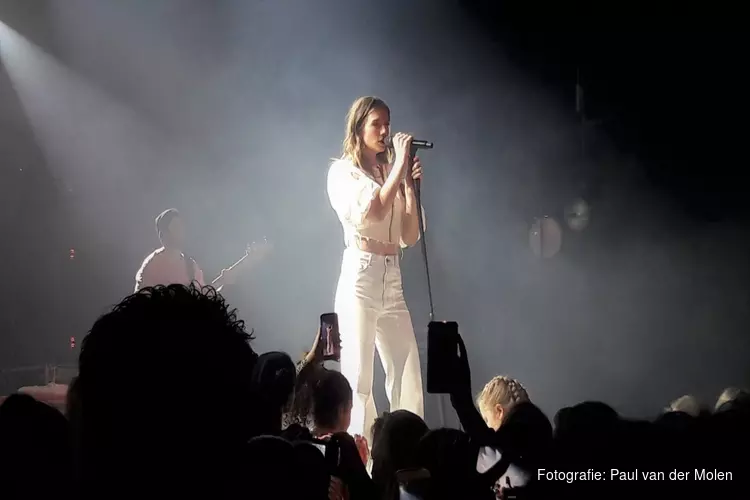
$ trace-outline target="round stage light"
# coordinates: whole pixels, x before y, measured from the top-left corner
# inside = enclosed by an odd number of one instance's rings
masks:
[[[538,257],[550,258],[557,254],[561,248],[562,238],[562,230],[558,222],[554,218],[547,216],[535,219],[531,227],[529,233],[529,242],[532,252]]]
[[[591,206],[583,199],[579,198],[575,200],[566,208],[565,213],[566,220],[570,228],[575,231],[582,231],[588,226],[590,219]]]

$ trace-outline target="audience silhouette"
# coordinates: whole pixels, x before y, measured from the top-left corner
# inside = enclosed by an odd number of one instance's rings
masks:
[[[743,454],[750,442],[750,397],[742,388],[726,388],[713,405],[703,405],[690,394],[676,399],[651,421],[627,419],[605,403],[589,401],[559,410],[552,425],[520,382],[506,375],[492,378],[474,401],[465,345],[450,398],[463,429],[430,429],[420,417],[404,410],[384,413],[373,425],[370,452],[366,438],[347,434],[352,405],[352,388],[341,374],[323,367],[323,347],[318,331],[311,349],[297,365],[286,353],[271,352],[258,356],[251,346],[253,337],[215,289],[174,285],[146,288],[129,296],[96,321],[82,343],[77,376],[69,385],[66,415],[28,395],[11,395],[0,406],[0,485],[4,498],[133,498],[146,496],[236,498],[368,500],[534,498],[649,498],[657,495],[682,498],[742,498],[748,466]]]

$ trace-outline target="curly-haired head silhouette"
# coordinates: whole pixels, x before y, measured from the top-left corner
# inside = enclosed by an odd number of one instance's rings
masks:
[[[198,469],[208,479],[207,471],[221,463],[221,457],[235,455],[253,434],[252,416],[254,401],[251,376],[257,357],[249,343],[252,337],[246,332],[244,324],[213,289],[199,290],[191,286],[171,285],[144,289],[126,298],[111,311],[98,319],[83,342],[79,359],[79,374],[76,384],[81,448],[85,475],[90,479],[94,474],[98,483],[106,477],[138,482],[163,473],[163,467],[169,463],[169,470],[181,470],[181,478],[190,477],[189,470]]]

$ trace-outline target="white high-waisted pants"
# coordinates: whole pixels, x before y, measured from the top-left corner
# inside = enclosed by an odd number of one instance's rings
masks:
[[[374,349],[377,348],[385,373],[386,390],[392,411],[404,409],[423,417],[424,409],[422,380],[418,349],[410,315],[404,299],[399,256],[382,256],[362,251],[355,247],[349,247],[344,252],[341,271],[335,298],[335,311],[338,315],[342,342],[341,371],[351,384],[353,392],[353,404],[350,434],[361,434],[371,441],[370,430],[377,416],[372,390],[373,383]]]

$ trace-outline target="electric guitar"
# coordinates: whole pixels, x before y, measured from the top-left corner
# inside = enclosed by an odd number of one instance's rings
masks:
[[[229,267],[222,270],[220,274],[210,284],[215,287],[218,285],[217,291],[221,291],[224,285],[232,285],[240,271],[246,268],[256,265],[265,258],[272,250],[274,246],[265,239],[259,243],[254,242],[247,246],[245,253],[240,259]]]

